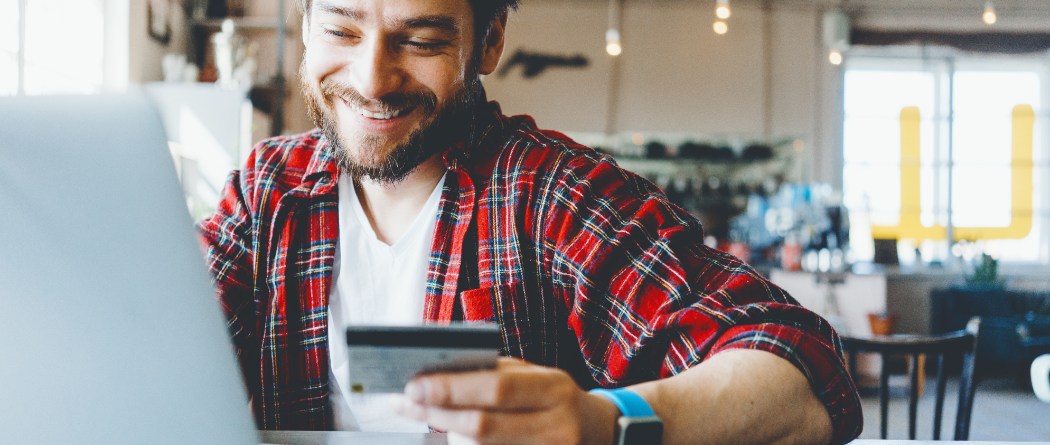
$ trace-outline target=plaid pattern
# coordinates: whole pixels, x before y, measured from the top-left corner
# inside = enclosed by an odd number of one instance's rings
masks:
[[[674,375],[718,352],[730,349],[760,349],[787,359],[805,374],[831,416],[836,444],[857,437],[862,423],[858,394],[843,365],[838,337],[829,325],[736,258],[702,245],[703,229],[695,219],[671,203],[655,185],[618,167],[614,161],[555,132],[538,130],[528,116],[504,117],[495,103],[489,103],[477,138],[442,155],[450,173],[444,185],[427,280],[424,315],[428,322],[443,323],[458,319],[495,321],[500,325],[506,354],[568,371],[583,388],[622,386]],[[243,171],[233,173],[216,213],[198,225],[261,429],[330,429],[326,311],[338,235],[336,185],[338,169],[325,138],[317,130],[301,135],[269,139],[256,146]]]

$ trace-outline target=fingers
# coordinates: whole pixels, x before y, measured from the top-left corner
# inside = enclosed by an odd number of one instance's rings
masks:
[[[517,360],[500,360],[495,370],[460,373],[442,373],[419,376],[406,386],[405,396],[395,408],[404,416],[422,421],[437,429],[459,434],[483,444],[555,444],[578,443],[582,434],[584,412],[581,407],[587,394],[578,388],[570,376],[561,370],[533,365]]]
[[[433,374],[417,377],[406,386],[405,396],[415,403],[443,408],[484,408],[511,411],[524,411],[548,408],[579,391],[572,379],[565,373],[557,370],[528,364],[515,360],[501,360],[496,370],[462,373]]]
[[[435,428],[462,435],[484,444],[557,444],[578,443],[581,434],[579,422],[574,421],[576,413],[566,406],[557,409],[522,412],[476,410],[472,409],[451,409],[417,404],[405,399],[397,410],[404,416],[425,422]]]
[[[525,367],[534,366],[536,365],[531,365],[527,362],[521,359],[512,357],[499,357],[497,363],[497,369],[508,369],[518,367]]]

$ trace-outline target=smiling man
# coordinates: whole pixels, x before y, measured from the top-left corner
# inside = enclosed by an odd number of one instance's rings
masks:
[[[516,0],[303,0],[302,89],[317,130],[259,142],[244,168],[232,175],[216,214],[199,225],[261,429],[322,429],[345,428],[404,430],[408,424],[391,418],[369,419],[370,406],[352,401],[341,382],[348,367],[342,328],[352,323],[395,324],[465,320],[499,323],[507,357],[492,371],[427,375],[408,384],[398,410],[404,417],[482,443],[844,443],[860,434],[859,399],[841,361],[839,341],[829,325],[735,258],[702,245],[703,230],[695,219],[670,203],[654,185],[618,167],[614,161],[555,132],[538,129],[529,116],[504,116],[495,102],[488,102],[479,76],[494,72],[502,54],[508,13]]]

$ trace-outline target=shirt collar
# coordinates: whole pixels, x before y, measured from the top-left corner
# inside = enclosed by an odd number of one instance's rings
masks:
[[[467,133],[471,136],[452,145],[441,156],[448,170],[453,171],[463,167],[484,164],[489,157],[496,154],[493,150],[495,141],[504,131],[507,125],[507,119],[502,113],[500,105],[495,100],[479,106],[477,117]]]
[[[334,192],[339,169],[332,147],[320,129],[314,129],[313,132],[317,141],[310,160],[305,170],[300,188],[308,188],[310,196],[316,196]]]

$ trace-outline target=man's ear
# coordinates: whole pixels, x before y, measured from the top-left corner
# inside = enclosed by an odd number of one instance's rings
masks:
[[[480,75],[486,75],[494,72],[499,63],[504,49],[505,37],[505,33],[508,17],[507,11],[503,11],[500,15],[493,19],[489,26],[488,31],[482,43],[481,49],[479,71]]]

